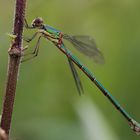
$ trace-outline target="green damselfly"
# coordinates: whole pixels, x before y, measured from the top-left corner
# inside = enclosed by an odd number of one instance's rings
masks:
[[[140,124],[133,119],[124,109],[114,97],[95,77],[76,57],[66,48],[64,44],[63,39],[65,39],[73,44],[74,47],[79,51],[87,56],[91,57],[92,58],[97,62],[99,63],[103,63],[104,59],[102,54],[98,48],[96,46],[94,41],[91,37],[87,36],[81,36],[83,35],[77,36],[72,36],[62,33],[61,31],[54,28],[50,26],[44,24],[42,18],[38,17],[33,20],[31,25],[29,26],[26,20],[25,21],[25,27],[28,29],[36,29],[36,31],[34,35],[30,38],[26,39],[23,39],[28,42],[32,41],[39,33],[39,36],[32,56],[28,58],[23,60],[24,61],[28,60],[36,56],[37,56],[39,49],[39,45],[41,37],[43,37],[47,39],[53,43],[59,50],[65,54],[68,60],[72,73],[74,77],[75,82],[79,93],[80,93],[80,95],[83,90],[83,88],[74,65],[74,64],[80,68],[85,74],[100,90],[114,106],[125,118],[129,123],[129,124],[136,134],[140,135]]]

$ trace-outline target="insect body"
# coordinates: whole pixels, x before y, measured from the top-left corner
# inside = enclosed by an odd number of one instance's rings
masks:
[[[119,103],[110,93],[95,77],[88,69],[88,68],[83,65],[65,46],[63,40],[64,39],[72,43],[73,46],[79,51],[85,55],[91,58],[96,62],[98,63],[102,63],[104,62],[104,58],[102,54],[98,48],[97,48],[95,43],[93,39],[91,37],[83,35],[76,36],[72,36],[62,33],[61,31],[49,26],[44,24],[42,18],[38,18],[34,19],[30,27],[25,19],[25,27],[29,29],[37,29],[36,33],[29,39],[26,39],[27,42],[29,42],[35,38],[37,34],[40,34],[36,45],[35,48],[34,53],[33,51],[34,56],[37,56],[39,48],[39,46],[40,38],[43,37],[51,41],[59,50],[65,54],[67,58],[73,75],[79,94],[81,94],[82,91],[83,93],[83,88],[77,72],[75,68],[75,65],[79,67],[85,74],[100,90],[114,106],[125,118],[129,123],[132,129],[139,135],[140,135],[140,124],[135,121],[124,109]]]

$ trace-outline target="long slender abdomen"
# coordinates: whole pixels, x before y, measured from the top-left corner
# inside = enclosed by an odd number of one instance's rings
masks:
[[[76,58],[71,52],[67,50],[67,52],[65,51],[65,47],[63,43],[61,46],[56,46],[68,57],[82,70],[89,78],[101,91],[101,93],[103,93],[116,108],[116,109],[120,111],[123,116],[130,122],[132,122],[132,118],[131,117],[123,108],[119,103],[114,97],[115,96],[112,96],[108,90],[102,85],[90,71]]]

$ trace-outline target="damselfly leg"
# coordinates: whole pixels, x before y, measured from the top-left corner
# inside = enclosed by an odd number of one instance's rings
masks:
[[[32,55],[31,56],[22,60],[21,62],[24,62],[32,59],[38,55],[40,43],[40,38],[41,40],[42,35],[40,35],[34,48],[33,52],[26,54],[24,56],[28,55]]]
[[[24,25],[26,29],[34,29],[33,26],[29,26],[29,25],[26,19],[24,19]]]
[[[39,34],[39,32],[35,32],[37,33],[34,33],[32,37],[28,38],[23,37],[23,40],[29,43]]]

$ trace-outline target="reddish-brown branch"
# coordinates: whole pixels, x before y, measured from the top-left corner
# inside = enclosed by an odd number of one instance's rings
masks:
[[[0,140],[8,140],[7,134],[6,134],[4,130],[0,128]]]
[[[2,116],[0,127],[5,131],[7,135],[9,135],[9,131],[11,126],[11,122],[13,109],[14,101],[15,97],[16,87],[18,75],[19,68],[21,56],[22,56],[22,35],[24,23],[25,8],[26,0],[16,0],[15,15],[13,31],[13,34],[16,35],[16,38],[12,40],[11,46],[8,52],[9,52],[9,58],[8,69],[7,80],[5,94],[3,105]]]

